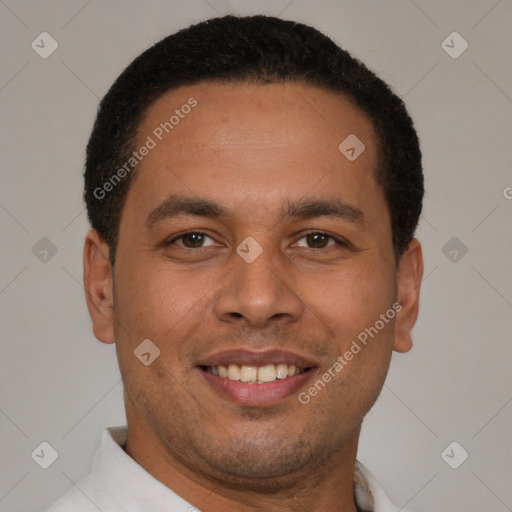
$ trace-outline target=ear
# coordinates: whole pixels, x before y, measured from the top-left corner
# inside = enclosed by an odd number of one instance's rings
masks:
[[[104,343],[114,343],[113,314],[113,292],[112,269],[109,259],[109,247],[96,230],[92,229],[87,233],[85,240],[83,256],[84,286],[88,310],[91,318],[94,335],[100,341]]]
[[[423,272],[423,261],[421,245],[417,239],[413,239],[401,257],[398,268],[397,275],[397,290],[398,302],[402,307],[397,309],[395,328],[395,336],[393,345],[393,349],[398,352],[408,352],[412,347],[412,338],[410,333],[417,319],[419,308],[419,301],[420,289]]]

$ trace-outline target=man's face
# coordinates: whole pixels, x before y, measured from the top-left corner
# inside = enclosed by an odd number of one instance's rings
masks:
[[[336,359],[346,353],[361,333],[372,326],[399,300],[389,214],[383,193],[373,177],[378,160],[376,137],[370,120],[345,97],[300,84],[244,85],[199,84],[170,91],[149,107],[140,125],[135,146],[140,148],[150,135],[157,145],[142,159],[123,208],[114,272],[115,292],[114,331],[124,385],[129,430],[148,433],[163,445],[168,461],[178,461],[193,471],[236,484],[283,478],[333,458],[351,438],[357,444],[360,422],[381,391],[395,340],[393,319],[387,321],[350,360],[333,371]],[[159,140],[154,131],[193,96],[197,105]],[[160,355],[146,367],[133,353],[146,338],[159,348]],[[351,134],[364,143],[365,149],[353,162],[337,148]],[[332,378],[306,403],[305,394],[330,369]],[[239,369],[243,379],[282,377],[267,383],[241,382],[214,373],[236,377]],[[285,367],[295,364],[302,373],[286,377]],[[208,201],[211,205],[198,205],[190,201]]]

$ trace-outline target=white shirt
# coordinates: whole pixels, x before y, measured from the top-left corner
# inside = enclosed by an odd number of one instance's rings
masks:
[[[47,512],[199,512],[196,508],[155,478],[126,453],[123,448],[127,439],[127,426],[118,426],[104,429],[101,446],[94,458],[91,473],[81,480],[49,508]],[[369,512],[399,512],[398,508],[391,502],[371,475],[360,463],[356,461],[355,472],[355,494],[358,507]]]

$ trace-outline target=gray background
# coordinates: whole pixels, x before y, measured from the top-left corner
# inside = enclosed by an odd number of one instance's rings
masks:
[[[0,510],[7,511],[41,511],[88,472],[104,426],[124,423],[121,382],[113,346],[101,345],[92,335],[82,287],[81,251],[87,223],[81,198],[83,154],[99,100],[124,67],[143,50],[166,35],[193,22],[224,13],[267,13],[315,25],[378,72],[407,103],[422,141],[427,192],[418,235],[424,246],[425,267],[420,318],[414,330],[414,348],[408,355],[395,354],[383,393],[365,421],[358,458],[370,469],[396,503],[417,511],[512,511],[512,376],[511,367],[512,297],[512,156],[512,4],[510,0],[453,1],[429,0],[357,1],[329,0],[235,1],[213,0],[122,2],[0,0],[0,91],[1,155],[0,224],[2,231],[0,281],[1,335],[0,380],[0,420],[1,442]],[[41,58],[30,46],[43,30],[49,32],[60,46],[48,59]],[[58,452],[58,459],[45,471],[30,455],[45,440]],[[457,58],[452,58],[441,45],[456,30],[470,46]],[[459,52],[462,41],[450,38],[444,44]],[[449,467],[460,462],[464,448],[470,457],[456,469]],[[460,444],[448,450],[443,461],[442,453],[453,440]]]

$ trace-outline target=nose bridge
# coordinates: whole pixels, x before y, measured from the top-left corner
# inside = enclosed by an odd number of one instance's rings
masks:
[[[250,239],[240,244],[236,253],[231,256],[231,263],[235,268],[228,275],[226,281],[221,288],[217,297],[215,308],[218,318],[225,321],[242,321],[243,319],[252,326],[263,327],[273,318],[287,318],[290,322],[298,319],[302,313],[303,308],[302,301],[294,292],[292,283],[288,277],[286,261],[274,250],[269,247],[260,246],[259,251]]]
[[[238,278],[245,288],[248,293],[256,299],[260,296],[260,300],[270,301],[272,299],[277,299],[281,291],[280,288],[284,286],[286,287],[283,281],[283,265],[278,256],[272,251],[267,249],[255,260],[249,263],[245,261],[238,262],[236,273]]]

